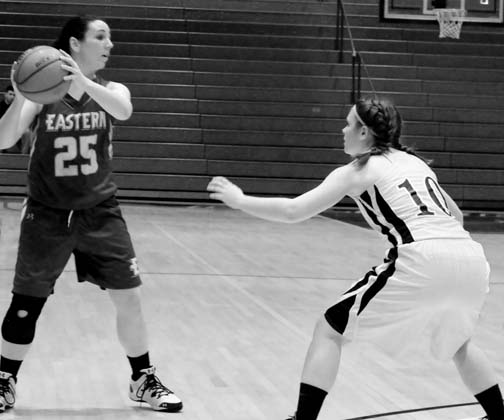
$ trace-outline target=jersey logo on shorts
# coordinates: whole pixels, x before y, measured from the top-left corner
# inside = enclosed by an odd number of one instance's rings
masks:
[[[130,266],[129,268],[132,273],[132,277],[136,277],[139,276],[140,273],[138,265],[137,258],[131,258],[130,261]]]

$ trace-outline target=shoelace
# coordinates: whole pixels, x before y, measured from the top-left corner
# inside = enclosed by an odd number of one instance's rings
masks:
[[[142,391],[140,397],[143,397],[143,395],[148,389],[152,394],[152,396],[156,397],[160,397],[164,395],[174,394],[170,389],[166,388],[155,375],[147,375],[145,381],[139,389],[139,393],[141,389]]]
[[[8,379],[0,379],[0,395],[2,395],[2,396],[8,393],[12,393],[11,387]]]

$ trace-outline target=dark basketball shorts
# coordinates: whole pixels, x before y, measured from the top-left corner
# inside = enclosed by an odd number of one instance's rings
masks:
[[[134,251],[128,231],[118,203],[114,196],[92,208],[74,211],[50,208],[28,197],[23,209],[13,292],[36,297],[47,297],[52,293],[57,279],[63,271],[72,254],[74,255],[77,274],[79,283],[86,281],[97,285],[104,289],[130,289],[140,285],[141,281]]]

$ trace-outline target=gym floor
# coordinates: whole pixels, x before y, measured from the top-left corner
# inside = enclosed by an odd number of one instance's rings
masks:
[[[315,321],[349,284],[382,260],[387,245],[376,233],[362,226],[354,211],[341,211],[293,225],[278,224],[259,220],[221,206],[169,206],[124,204],[122,208],[135,246],[144,283],[143,290],[145,316],[149,323],[152,360],[157,367],[157,375],[184,400],[184,411],[177,414],[158,413],[127,399],[129,367],[115,334],[114,311],[106,293],[91,285],[77,283],[73,261],[69,262],[40,318],[35,341],[20,372],[16,407],[1,415],[5,419],[152,419],[171,418],[197,420],[283,420],[295,410],[300,373]],[[407,420],[452,420],[482,415],[481,411],[461,382],[452,363],[425,361],[413,354],[410,366],[399,365],[374,348],[361,348],[360,352],[349,351],[344,354],[338,379],[321,412],[320,420],[374,419]],[[474,238],[483,244],[492,267],[491,290],[475,340],[489,355],[501,379],[504,374],[504,355],[503,312],[504,286],[503,233],[498,214],[485,223],[468,224]],[[0,211],[2,233],[0,239],[0,317],[7,308],[15,264],[21,202],[6,200]]]

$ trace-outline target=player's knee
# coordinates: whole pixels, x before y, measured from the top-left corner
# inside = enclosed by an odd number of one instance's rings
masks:
[[[467,340],[456,352],[453,357],[453,359],[458,365],[458,363],[462,363],[467,357],[468,349],[470,342],[470,340]]]
[[[140,291],[138,287],[137,288],[118,290],[108,290],[110,295],[113,302],[119,315],[125,315],[140,314],[142,311],[142,305]]]
[[[318,320],[315,327],[314,336],[320,338],[332,340],[340,344],[343,336],[331,326],[325,316],[326,315],[322,315]]]
[[[10,306],[4,318],[2,325],[2,335],[3,339],[11,343],[18,344],[30,344],[33,340],[35,333],[36,323],[38,318],[47,299],[45,298],[33,297],[14,293]]]

